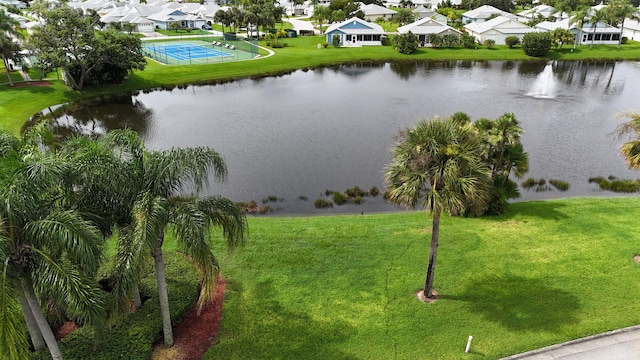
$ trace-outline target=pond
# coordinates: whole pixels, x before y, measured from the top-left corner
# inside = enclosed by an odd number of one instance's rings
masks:
[[[216,85],[202,85],[142,92],[103,104],[85,107],[59,118],[56,123],[60,129],[100,133],[110,129],[127,127],[138,131],[150,149],[204,145],[212,147],[223,155],[228,165],[229,177],[225,185],[211,184],[208,193],[220,194],[237,202],[262,201],[270,196],[279,200],[268,204],[280,214],[389,211],[397,209],[379,197],[365,197],[365,204],[336,206],[331,209],[315,209],[314,200],[325,197],[326,190],[343,191],[354,186],[367,190],[374,186],[384,190],[383,175],[399,131],[414,124],[420,119],[450,115],[461,110],[474,118],[496,118],[507,112],[514,113],[524,130],[522,142],[530,158],[530,171],[525,177],[566,180],[571,184],[568,192],[521,190],[522,200],[577,196],[611,196],[587,181],[592,176],[636,178],[638,173],[627,169],[618,149],[622,142],[611,134],[619,124],[629,119],[617,115],[626,112],[640,112],[640,64],[632,62],[579,62],[445,61],[346,65],[295,72],[281,76],[242,80]]]

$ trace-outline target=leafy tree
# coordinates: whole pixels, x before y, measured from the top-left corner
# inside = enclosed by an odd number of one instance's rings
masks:
[[[93,76],[94,80],[99,76],[93,72],[98,68],[112,67],[110,73],[117,72],[118,69],[127,72],[136,69],[141,71],[146,63],[141,51],[141,41],[132,35],[119,34],[113,30],[101,31],[96,31],[92,18],[84,16],[81,11],[72,9],[68,7],[60,7],[43,14],[46,24],[35,29],[29,40],[29,46],[42,61],[52,67],[61,67],[65,79],[72,88],[78,90],[84,87],[86,79]],[[114,55],[122,58],[113,59]]]
[[[416,15],[411,8],[399,8],[393,18],[393,21],[399,23],[397,24],[403,25],[408,24],[414,22],[416,18]]]
[[[224,34],[224,26],[230,26],[232,22],[230,17],[228,15],[227,11],[220,9],[219,8],[214,15],[214,21],[221,24],[223,32]]]
[[[571,31],[562,28],[558,28],[551,31],[552,41],[555,49],[561,49],[564,44],[570,44],[574,42],[574,35]]]
[[[484,5],[489,5],[499,9],[507,12],[511,12],[514,8],[514,3],[510,0],[472,0],[468,2],[470,3],[470,8],[477,8]]]
[[[552,35],[548,32],[531,32],[524,35],[522,42],[522,47],[524,51],[528,56],[539,57],[544,57],[549,53],[551,46],[552,39]]]
[[[459,43],[459,39],[456,35],[450,34],[446,34],[442,36],[442,46],[445,47],[450,48],[457,45]]]
[[[399,34],[392,38],[392,43],[397,51],[404,54],[410,54],[414,53],[417,49],[419,44],[419,38],[410,31],[404,34]]]
[[[520,141],[520,136],[523,131],[518,121],[513,113],[506,113],[497,119],[480,119],[474,123],[484,141],[483,159],[491,167],[491,176],[493,183],[491,190],[491,198],[486,209],[485,214],[500,214],[505,211],[508,199],[517,199],[520,195],[517,189],[517,184],[509,178],[513,175],[520,179],[528,170],[528,155],[525,151]]]
[[[221,228],[228,245],[232,247],[243,242],[246,225],[244,214],[234,203],[222,197],[186,198],[178,196],[180,191],[190,188],[196,195],[207,182],[210,169],[217,180],[223,180],[226,175],[226,167],[220,155],[212,149],[203,147],[189,148],[176,148],[168,150],[151,152],[146,149],[143,143],[133,131],[118,130],[108,133],[102,140],[113,146],[126,168],[126,194],[116,193],[111,196],[128,196],[134,194],[127,213],[129,218],[125,226],[121,227],[116,258],[114,292],[119,299],[125,298],[133,293],[138,281],[140,265],[144,256],[151,253],[153,257],[163,322],[164,344],[172,347],[173,339],[162,248],[166,231],[173,230],[176,239],[185,255],[191,259],[201,276],[201,290],[198,302],[200,308],[213,297],[217,283],[218,265],[211,249],[209,231],[213,226]]]
[[[331,21],[342,21],[349,18],[354,17],[356,12],[359,10],[359,5],[354,2],[354,0],[331,0],[327,8],[331,17]]]
[[[332,45],[337,48],[339,47],[341,43],[340,39],[340,35],[336,34],[335,33],[332,37]]]
[[[426,39],[429,44],[434,48],[438,48],[442,46],[443,44],[443,37],[440,35],[433,33],[426,35]]]
[[[24,359],[29,349],[22,322],[14,316],[22,314],[35,348],[42,348],[46,344],[53,359],[62,359],[58,345],[40,304],[47,303],[56,307],[70,316],[78,323],[100,325],[104,322],[105,316],[103,296],[95,279],[102,247],[102,238],[97,228],[77,211],[64,208],[59,184],[63,182],[69,169],[67,161],[48,150],[46,146],[49,135],[43,125],[37,125],[19,139],[5,131],[0,132],[0,197],[2,205],[0,209],[0,297],[0,353],[4,359]]]
[[[400,8],[411,8],[415,6],[411,0],[400,0],[399,4]]]
[[[386,196],[391,202],[408,207],[421,206],[431,213],[432,219],[431,245],[423,295],[428,298],[434,298],[433,286],[439,238],[440,216],[443,211],[453,215],[459,215],[465,213],[478,214],[483,211],[489,197],[489,186],[491,181],[488,167],[481,157],[482,151],[482,143],[476,129],[470,123],[462,123],[453,118],[443,119],[436,118],[429,121],[425,120],[419,122],[413,127],[401,132],[399,141],[393,150],[393,160],[386,170],[385,179],[387,186]]]
[[[516,36],[509,36],[505,38],[505,44],[510,48],[512,48],[516,45],[520,43],[520,39]]]
[[[9,60],[18,58],[16,56],[20,49],[18,44],[13,39],[21,37],[21,33],[17,30],[19,25],[17,21],[11,17],[5,14],[4,10],[0,9],[0,57],[2,58],[10,87],[14,85],[11,76],[10,71]]]

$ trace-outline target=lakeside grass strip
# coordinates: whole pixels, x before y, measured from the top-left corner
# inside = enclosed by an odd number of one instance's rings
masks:
[[[324,42],[325,38],[321,36],[303,37],[280,39],[289,46],[279,49],[273,49],[276,55],[264,59],[214,64],[182,66],[178,67],[166,66],[150,61],[144,71],[136,72],[123,85],[89,87],[81,91],[74,91],[60,83],[59,76],[47,79],[53,83],[52,87],[45,88],[0,86],[0,126],[17,133],[23,125],[32,115],[50,106],[79,99],[175,85],[193,84],[232,80],[242,78],[273,75],[298,69],[306,69],[321,66],[353,62],[415,61],[434,60],[448,61],[453,60],[469,61],[482,60],[533,60],[537,61],[560,60],[590,61],[603,60],[640,60],[640,43],[632,41],[618,49],[616,45],[594,45],[592,49],[587,45],[578,46],[575,51],[571,51],[571,47],[566,47],[558,51],[552,50],[547,58],[539,59],[526,56],[519,45],[511,49],[505,46],[496,46],[491,49],[465,49],[461,48],[445,49],[421,48],[413,55],[404,55],[395,51],[392,46],[374,46],[354,48],[317,48],[317,44]],[[267,42],[261,41],[259,45],[264,46]],[[261,54],[267,54],[262,49]]]
[[[582,198],[512,204],[508,215],[475,219],[446,217],[442,218],[435,286],[441,297],[433,304],[420,303],[413,294],[423,283],[429,248],[430,218],[424,212],[339,216],[250,218],[248,244],[229,257],[222,246],[216,250],[227,285],[219,344],[211,348],[203,359],[357,359],[494,359],[569,340],[640,323],[640,287],[636,286],[640,267],[632,258],[640,249],[636,220],[640,214],[637,198],[590,199]],[[463,353],[469,334],[474,336],[470,354]]]

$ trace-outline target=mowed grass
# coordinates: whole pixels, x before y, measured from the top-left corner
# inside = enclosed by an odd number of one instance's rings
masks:
[[[577,338],[640,323],[640,265],[633,261],[633,255],[640,252],[640,239],[637,220],[640,215],[640,204],[637,198],[588,199],[542,201],[513,204],[509,214],[497,218],[442,218],[435,286],[441,297],[435,303],[425,304],[416,299],[414,292],[422,287],[428,258],[431,222],[427,214],[420,212],[343,216],[250,218],[248,244],[228,256],[222,246],[217,249],[227,287],[224,304],[222,330],[217,337],[219,343],[211,348],[203,359],[494,359]],[[473,337],[470,354],[464,352],[469,335]]]
[[[145,70],[135,72],[124,84],[110,86],[88,87],[80,91],[74,91],[60,83],[59,76],[54,75],[48,78],[54,85],[48,88],[26,87],[28,88],[8,87],[0,74],[0,127],[17,132],[32,115],[50,106],[75,100],[113,94],[121,94],[145,89],[164,88],[180,85],[213,83],[251,77],[260,77],[280,74],[301,69],[358,62],[413,61],[423,61],[528,60],[546,61],[551,60],[640,60],[640,43],[632,41],[618,49],[616,45],[581,45],[573,52],[570,46],[558,51],[552,50],[547,58],[539,59],[526,56],[520,46],[510,49],[505,46],[495,46],[492,50],[481,47],[474,49],[455,48],[449,49],[420,48],[415,54],[408,55],[400,54],[390,46],[347,47],[336,48],[332,47],[318,49],[318,45],[326,41],[324,36],[301,36],[296,38],[280,39],[288,45],[280,49],[272,49],[276,55],[256,60],[202,65],[176,66],[168,66],[149,61]],[[266,55],[267,51],[261,50],[261,55]],[[261,40],[260,45],[265,46],[266,42]]]

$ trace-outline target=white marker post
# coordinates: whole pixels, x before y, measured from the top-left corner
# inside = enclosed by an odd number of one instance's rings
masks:
[[[470,349],[471,344],[473,337],[474,336],[469,336],[465,351],[465,353],[468,353]]]

